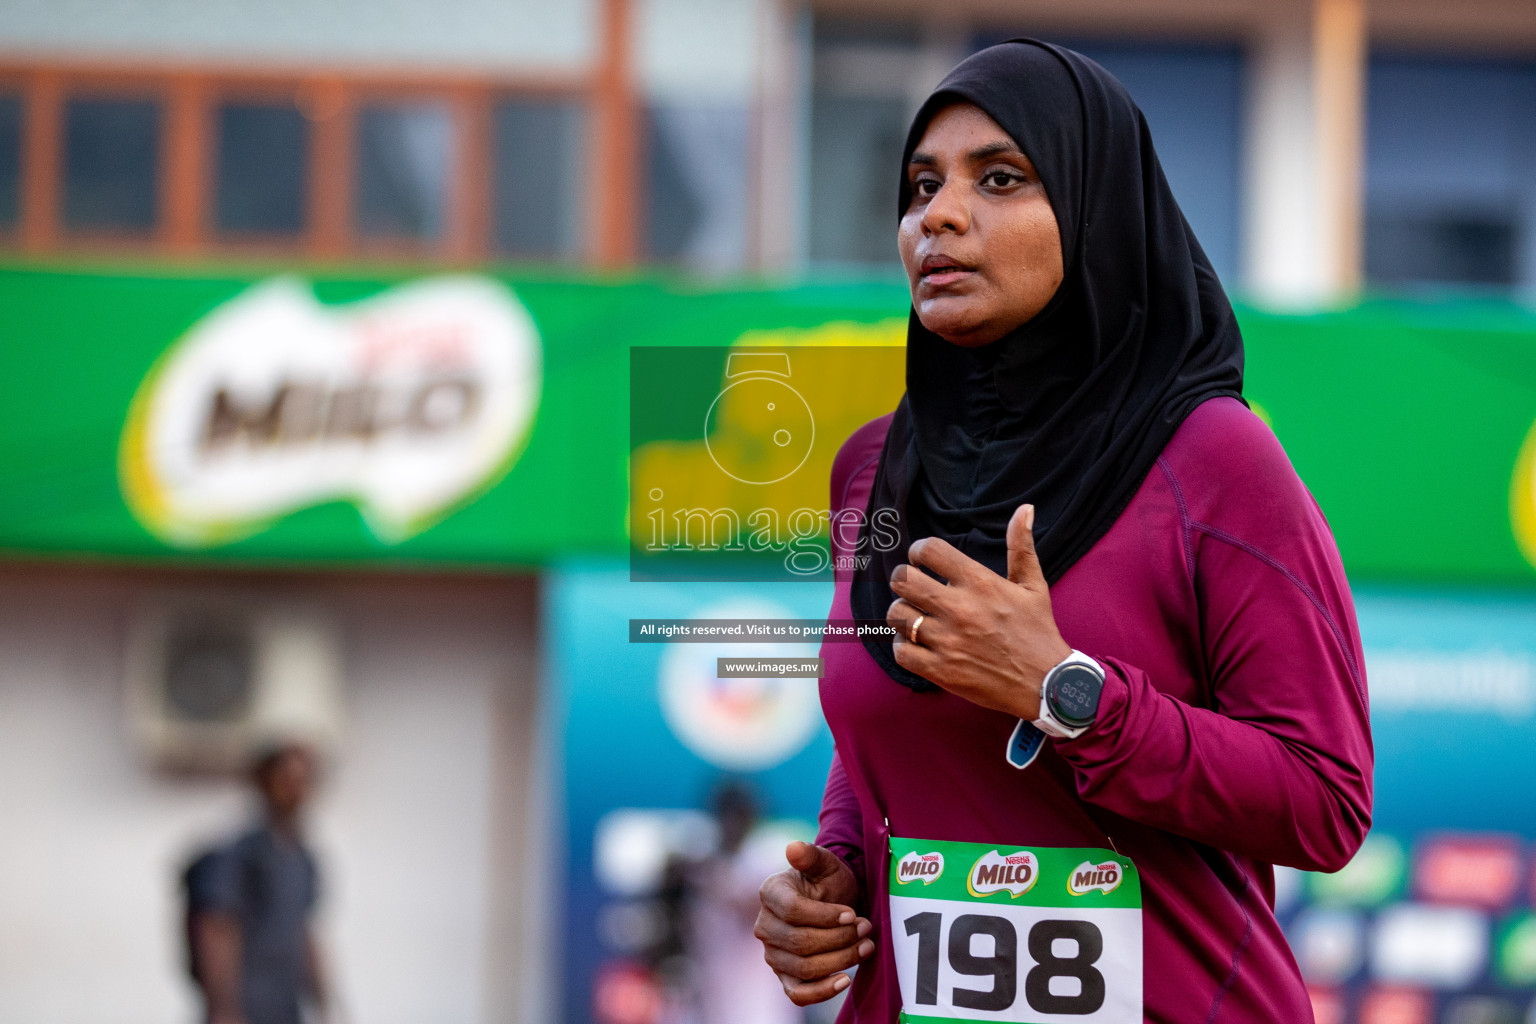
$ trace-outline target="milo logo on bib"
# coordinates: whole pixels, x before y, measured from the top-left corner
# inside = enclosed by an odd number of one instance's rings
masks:
[[[939,852],[918,853],[914,851],[903,856],[896,866],[897,883],[904,884],[914,881],[921,881],[925,884],[931,884],[942,875],[944,868],[944,855]]]
[[[1070,875],[1068,881],[1068,891],[1074,895],[1082,895],[1094,891],[1109,893],[1118,887],[1124,875],[1119,862],[1111,860],[1096,864],[1086,861],[1078,866]]]
[[[969,893],[979,897],[1006,891],[1013,897],[1022,896],[1033,887],[1039,875],[1038,861],[1034,854],[1028,851],[1005,854],[992,850],[977,859],[972,868],[968,882]]]
[[[1136,1024],[1142,1023],[1142,942],[1140,884],[1134,863],[1108,850],[1010,846],[891,838],[887,895],[904,1024],[999,1021],[1026,1024]],[[945,864],[970,865],[967,871],[944,873]],[[911,886],[920,877],[927,885]]]

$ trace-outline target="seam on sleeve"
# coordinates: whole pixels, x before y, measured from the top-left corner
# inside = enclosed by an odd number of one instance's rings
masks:
[[[1233,950],[1231,970],[1216,992],[1205,1024],[1212,1024],[1216,1021],[1225,996],[1239,978],[1241,959],[1252,938],[1254,929],[1252,918],[1246,906],[1246,900],[1251,888],[1252,880],[1250,875],[1238,862],[1236,857],[1231,857],[1242,879],[1242,889],[1237,898],[1238,907],[1242,913],[1245,927],[1244,934]]]
[[[1197,522],[1192,524],[1194,529],[1247,553],[1285,576],[1310,602],[1321,616],[1333,635],[1343,656],[1358,698],[1363,709],[1369,710],[1368,700],[1362,682],[1358,664],[1342,631],[1327,608],[1311,587],[1283,563],[1251,544],[1208,524]]]
[[[1160,455],[1156,463],[1163,473],[1168,482],[1172,492],[1180,519],[1181,539],[1187,576],[1193,586],[1195,578],[1195,566],[1192,521],[1180,486],[1172,470],[1165,457]]]
[[[866,469],[880,458],[880,451],[868,457],[853,470],[847,478],[840,498],[838,507],[835,511],[840,511],[848,507],[848,495],[854,484]]]

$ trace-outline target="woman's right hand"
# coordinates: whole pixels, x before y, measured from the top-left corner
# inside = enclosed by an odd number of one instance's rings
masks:
[[[852,978],[844,972],[870,955],[875,945],[868,937],[873,925],[866,919],[858,917],[852,906],[858,897],[859,883],[847,864],[829,850],[804,842],[791,842],[785,850],[791,869],[769,877],[760,888],[761,907],[753,933],[764,943],[766,962],[774,969],[790,999],[799,1007],[821,1002],[848,988]]]

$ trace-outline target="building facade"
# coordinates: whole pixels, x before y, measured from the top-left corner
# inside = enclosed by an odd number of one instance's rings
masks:
[[[1237,0],[1015,4],[993,0],[948,4],[940,17],[915,3],[658,0],[360,5],[35,3],[9,0],[0,34],[0,229],[8,250],[43,255],[589,266],[673,265],[708,275],[890,270],[889,199],[899,138],[914,106],[953,63],[980,46],[1023,33],[1063,41],[1098,59],[1125,81],[1147,113],[1173,186],[1218,269],[1235,292],[1269,304],[1324,305],[1367,292],[1446,287],[1528,295],[1536,288],[1536,182],[1529,169],[1536,68],[1536,26],[1519,0],[1472,0],[1453,9],[1420,0]]]

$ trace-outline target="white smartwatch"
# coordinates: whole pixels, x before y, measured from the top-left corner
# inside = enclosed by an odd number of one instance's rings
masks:
[[[1057,739],[1072,739],[1081,735],[1095,723],[1106,673],[1100,664],[1082,652],[1073,650],[1067,657],[1047,672],[1042,684],[1039,716],[1032,724],[1042,732]]]

